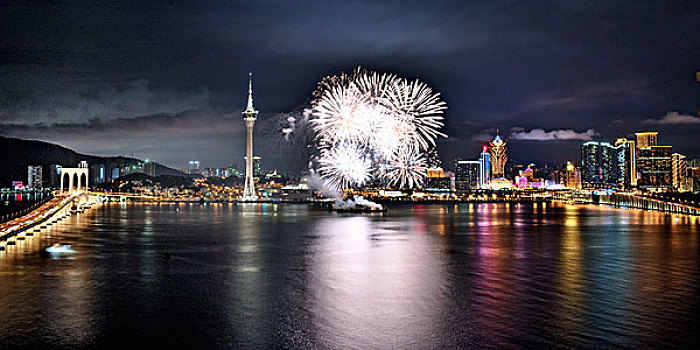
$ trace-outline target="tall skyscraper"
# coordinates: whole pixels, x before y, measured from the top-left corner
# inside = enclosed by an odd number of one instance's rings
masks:
[[[573,163],[567,161],[565,168],[565,172],[562,180],[563,184],[566,188],[573,189],[581,189],[581,174],[579,170],[575,167]]]
[[[601,163],[601,154],[602,152],[600,142],[589,141],[582,144],[581,149],[581,172],[582,182],[588,185],[602,182],[601,181],[602,174]]]
[[[243,197],[240,198],[244,201],[254,201],[258,199],[255,189],[253,175],[254,177],[253,154],[253,128],[259,112],[253,107],[252,84],[252,73],[249,73],[249,83],[248,98],[246,110],[242,112],[246,127],[246,157],[245,155],[246,167]]]
[[[672,153],[672,181],[673,189],[680,192],[684,192],[688,190],[686,185],[687,171],[686,156],[678,153]]]
[[[465,161],[459,160],[455,162],[455,190],[465,190],[477,188],[479,187],[478,177],[479,175],[480,161]]]
[[[486,188],[490,180],[491,174],[490,156],[488,152],[488,149],[485,145],[479,159],[480,164],[479,179],[479,187]]]
[[[607,142],[602,142],[590,141],[582,144],[581,149],[581,180],[585,187],[613,187],[617,186],[619,177],[618,174],[618,166],[617,161],[618,149]]]
[[[651,146],[649,147],[639,147],[637,150],[637,168],[638,176],[637,183],[639,188],[654,191],[666,191],[671,190],[673,186],[672,179],[672,146]]]
[[[581,180],[584,187],[593,188],[608,188],[612,187],[629,188],[636,185],[636,154],[634,146],[634,141],[630,141],[625,139],[618,139],[614,146],[607,142],[603,142],[591,141],[583,143],[581,147]]]
[[[505,165],[507,161],[507,142],[502,140],[500,136],[496,135],[497,136],[493,140],[489,142],[489,148],[491,167],[491,174],[493,178],[503,177],[505,173]]]
[[[658,134],[658,132],[638,132],[640,133],[635,133],[635,134],[637,138],[637,147],[650,147],[657,146]]]
[[[28,176],[27,187],[37,189],[43,189],[42,174],[42,166],[38,165],[39,166],[28,166]]]
[[[636,152],[635,141],[622,138],[618,138],[615,143],[615,145],[618,149],[617,154],[618,178],[618,183],[622,183],[625,188],[633,187],[637,185]]]

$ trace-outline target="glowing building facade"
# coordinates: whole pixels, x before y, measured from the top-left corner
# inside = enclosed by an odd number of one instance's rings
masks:
[[[496,135],[497,136],[493,140],[489,142],[489,151],[491,167],[491,174],[492,178],[504,177],[505,171],[505,165],[507,161],[507,142],[502,140],[500,136]]]
[[[678,153],[672,153],[672,183],[674,190],[681,192],[685,192],[691,190],[693,186],[688,186],[687,179],[687,173],[688,169],[686,161],[686,156]]]
[[[636,156],[636,152],[635,141],[622,138],[618,138],[615,143],[615,147],[617,147],[617,161],[618,173],[621,180],[617,182],[623,184],[626,189],[637,185]]]
[[[652,146],[650,147],[639,147],[637,150],[637,155],[638,187],[642,189],[653,191],[667,191],[671,190],[673,186],[672,177],[673,164],[672,155],[672,146]]]
[[[490,180],[491,176],[490,156],[488,152],[488,149],[485,145],[479,159],[480,166],[479,164],[479,187],[483,188],[487,187]]]
[[[650,147],[657,146],[658,136],[658,132],[638,132],[640,133],[635,133],[637,140],[637,147]]]
[[[629,141],[625,139],[618,139],[614,146],[607,142],[601,142],[591,141],[583,143],[581,147],[581,178],[583,186],[589,188],[616,188],[614,187],[627,188],[636,185],[636,157],[634,145],[634,141]]]
[[[573,163],[567,161],[565,168],[565,172],[562,181],[565,188],[572,189],[581,189],[582,185],[581,184],[581,174],[579,170],[575,167]]]
[[[253,140],[253,130],[254,124],[257,118],[258,112],[253,106],[252,87],[252,73],[249,73],[249,85],[247,107],[242,113],[246,126],[246,157],[245,155],[246,166],[244,188],[243,196],[241,198],[242,201],[254,201],[258,199],[255,189],[253,176],[254,176]]]
[[[34,166],[29,165],[28,168],[28,176],[27,187],[37,189],[43,189],[42,174],[42,166],[38,165]]]
[[[479,175],[480,161],[469,161],[459,160],[455,162],[455,190],[465,190],[474,189],[479,187]]]

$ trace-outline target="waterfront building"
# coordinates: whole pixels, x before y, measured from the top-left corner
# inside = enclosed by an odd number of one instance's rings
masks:
[[[431,168],[428,168],[426,172],[427,178],[440,178],[445,176],[443,168],[439,167],[435,167]]]
[[[636,184],[636,153],[634,147],[634,142],[624,139],[618,139],[614,146],[607,142],[603,142],[591,141],[583,143],[581,147],[581,178],[583,187],[590,188],[608,188],[612,187],[629,188]]]
[[[638,132],[640,133],[635,133],[637,140],[637,147],[650,147],[657,146],[658,134],[658,132]]]
[[[624,188],[628,189],[637,185],[636,154],[635,141],[624,138],[618,138],[615,143],[615,147],[617,148],[617,159],[618,183],[622,184]]]
[[[604,142],[589,141],[582,144],[581,149],[581,177],[583,187],[609,187],[617,182],[616,170],[615,153],[616,153],[611,144]]]
[[[465,190],[474,189],[479,187],[479,173],[480,161],[473,161],[457,160],[455,163],[455,190]]]
[[[439,167],[432,168],[428,168],[426,181],[425,188],[431,190],[451,190],[451,178],[445,175],[445,173],[443,169]]]
[[[253,149],[253,128],[259,112],[253,107],[252,84],[252,73],[249,73],[249,83],[247,107],[242,113],[246,126],[246,157],[245,155],[246,166],[243,196],[240,198],[244,201],[254,201],[258,199],[256,192],[253,178],[254,174]],[[259,171],[259,164],[258,166],[258,173]]]
[[[43,188],[42,175],[42,166],[38,165],[33,166],[29,165],[28,168],[28,177],[27,186],[28,188],[41,189]]]
[[[678,153],[672,153],[672,186],[675,191],[684,192],[688,191],[686,180],[687,178],[687,171],[686,156]]]
[[[490,181],[488,187],[489,189],[496,190],[500,190],[513,189],[514,185],[508,180],[504,178],[500,177],[499,178],[495,178]]]
[[[637,183],[639,188],[651,191],[668,191],[673,188],[672,175],[673,168],[672,153],[672,146],[650,146],[648,147],[638,147],[637,152],[637,170],[638,176]]]
[[[581,189],[582,186],[581,181],[581,173],[579,169],[575,167],[576,166],[572,163],[568,161],[567,162],[564,168],[564,175],[562,179],[563,184],[565,188],[572,189]]]
[[[479,188],[486,188],[491,178],[491,174],[490,155],[488,151],[488,147],[484,146],[481,154],[479,160],[480,164],[479,177]]]
[[[489,158],[491,165],[491,174],[490,174],[492,178],[503,177],[505,173],[505,165],[508,159],[507,154],[507,142],[501,139],[500,135],[495,135],[497,136],[493,140],[489,142]]]
[[[691,191],[696,194],[700,193],[700,167],[694,166],[690,166],[687,168],[687,172],[688,184]]]

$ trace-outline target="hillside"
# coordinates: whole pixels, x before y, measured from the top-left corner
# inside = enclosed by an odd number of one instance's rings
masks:
[[[27,181],[27,165],[42,165],[45,184],[49,179],[49,168],[53,163],[68,167],[76,167],[80,161],[85,160],[91,165],[100,164],[104,165],[108,171],[114,168],[136,165],[141,160],[125,157],[104,157],[80,154],[67,148],[47,142],[32,140],[25,140],[0,136],[0,188],[10,187],[13,180]],[[156,176],[163,175],[172,175],[185,176],[179,171],[156,163]]]

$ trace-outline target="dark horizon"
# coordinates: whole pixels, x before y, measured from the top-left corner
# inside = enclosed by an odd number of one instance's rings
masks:
[[[183,1],[144,4],[140,2],[97,4],[85,0],[64,4],[38,2],[0,5],[3,30],[0,35],[0,135],[49,141],[91,155],[132,155],[152,159],[175,168],[185,168],[189,159],[201,160],[203,168],[242,164],[244,150],[243,125],[240,114],[246,102],[247,72],[254,72],[255,105],[260,111],[255,147],[263,159],[263,168],[282,167],[288,152],[264,146],[272,143],[264,128],[275,115],[304,108],[317,82],[325,76],[362,67],[424,81],[441,93],[448,106],[444,131],[449,137],[438,142],[443,162],[457,158],[476,159],[481,145],[499,129],[503,137],[510,140],[510,159],[557,163],[579,159],[579,145],[586,140],[613,140],[647,130],[660,131],[659,143],[668,144],[691,159],[700,157],[700,144],[692,137],[700,131],[700,84],[695,75],[700,68],[700,4],[688,1],[664,2],[621,1],[594,5],[571,2],[433,2],[407,1],[399,8],[390,3],[363,1],[221,3],[205,4]]]

